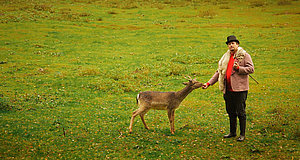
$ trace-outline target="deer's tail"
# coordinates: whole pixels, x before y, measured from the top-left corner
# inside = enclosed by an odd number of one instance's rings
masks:
[[[138,93],[136,99],[138,105],[139,99],[139,95]]]

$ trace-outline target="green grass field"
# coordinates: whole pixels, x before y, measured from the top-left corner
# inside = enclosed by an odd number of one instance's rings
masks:
[[[300,0],[256,0],[240,1],[218,0],[124,0],[99,1],[95,0],[0,0],[0,9],[0,159],[7,159],[225,159],[299,159],[299,144],[300,130],[299,126],[300,76],[300,48]],[[255,72],[252,76],[259,81],[258,85],[251,79],[247,103],[247,118],[246,141],[241,143],[234,138],[230,139],[221,138],[229,131],[229,124],[222,95],[217,84],[206,90],[198,89],[191,93],[183,102],[175,114],[175,135],[171,135],[166,111],[149,111],[145,118],[151,130],[145,130],[141,121],[137,116],[133,128],[133,133],[129,135],[128,128],[132,112],[137,109],[136,100],[137,93],[148,90],[159,91],[176,91],[183,88],[184,76],[189,75],[201,82],[207,82],[216,71],[218,61],[227,50],[226,37],[232,34],[236,35],[244,49],[251,55],[255,66]]]

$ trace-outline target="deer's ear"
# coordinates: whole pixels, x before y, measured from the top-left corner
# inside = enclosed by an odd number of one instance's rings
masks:
[[[187,82],[183,82],[184,85],[187,85],[189,83]]]

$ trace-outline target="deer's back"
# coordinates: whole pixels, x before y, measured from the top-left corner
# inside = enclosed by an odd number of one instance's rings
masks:
[[[173,106],[174,106],[174,102],[176,102],[175,97],[175,92],[159,92],[147,91],[145,92],[140,92],[138,95],[137,100],[143,105],[147,105],[144,107],[148,107],[152,109],[161,110],[166,110],[168,107]]]

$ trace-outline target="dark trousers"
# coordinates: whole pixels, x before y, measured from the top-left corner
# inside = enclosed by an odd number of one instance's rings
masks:
[[[234,134],[236,133],[236,126],[237,116],[239,119],[240,125],[241,135],[245,135],[246,119],[246,110],[245,112],[246,106],[246,102],[248,91],[236,92],[226,91],[225,95],[224,93],[224,98],[226,106],[226,110],[228,114],[230,122],[230,132]]]

